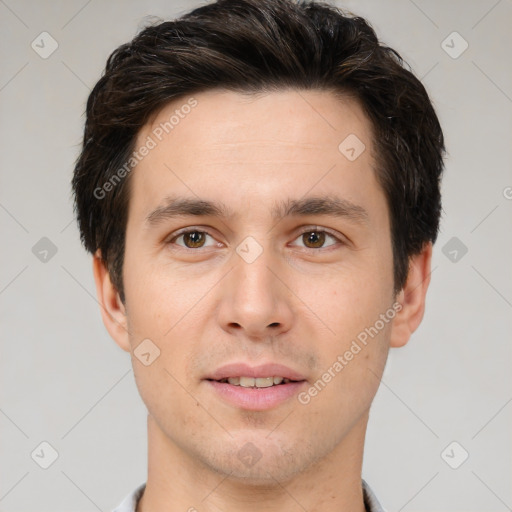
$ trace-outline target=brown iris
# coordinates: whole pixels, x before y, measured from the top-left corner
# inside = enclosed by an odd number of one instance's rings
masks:
[[[309,232],[307,232],[303,233],[302,238],[303,236],[303,241],[307,247],[308,242],[309,243],[313,244],[315,246],[312,248],[317,248],[322,247],[325,242],[325,233],[321,232],[313,231]]]
[[[205,238],[206,234],[202,232],[198,231],[191,231],[183,234],[183,239],[186,246],[190,248],[196,248],[201,247],[204,243]],[[188,239],[190,242],[190,246],[187,242]]]

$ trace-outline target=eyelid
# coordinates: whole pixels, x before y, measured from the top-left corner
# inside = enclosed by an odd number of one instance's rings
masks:
[[[301,228],[301,231],[297,234],[299,235],[303,234],[307,232],[322,232],[326,233],[335,238],[339,241],[345,244],[343,235],[342,235],[336,231],[316,225],[312,225]]]

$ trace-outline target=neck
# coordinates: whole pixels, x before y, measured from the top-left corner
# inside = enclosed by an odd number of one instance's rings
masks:
[[[245,512],[275,511],[286,512],[320,511],[325,512],[365,512],[361,481],[362,457],[367,420],[367,413],[354,426],[340,444],[333,449],[328,456],[316,462],[305,471],[286,481],[269,480],[262,483],[254,482],[248,483],[217,472],[191,457],[169,439],[150,415],[148,415],[148,477],[145,490],[135,512],[198,512],[237,512],[241,510]]]

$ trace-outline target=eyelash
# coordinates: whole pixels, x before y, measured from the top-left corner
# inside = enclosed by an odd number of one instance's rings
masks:
[[[325,229],[321,229],[314,226],[307,226],[300,232],[294,240],[295,240],[304,234],[313,232],[318,233],[324,233],[334,239],[338,244],[345,245],[347,244],[336,235],[330,231]],[[190,227],[179,231],[171,236],[171,238],[165,243],[169,245],[174,244],[175,241],[182,236],[191,233],[202,233],[214,238],[209,232],[198,228],[190,228]],[[317,252],[323,249],[327,250],[337,245],[333,244],[326,247],[315,248],[301,247],[300,248],[307,251],[315,251]],[[206,248],[204,247],[196,248],[196,249],[178,245],[179,248],[188,251],[198,251]]]

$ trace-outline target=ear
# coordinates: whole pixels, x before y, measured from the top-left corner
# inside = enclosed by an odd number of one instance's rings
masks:
[[[129,334],[127,328],[127,322],[126,309],[120,298],[118,291],[112,283],[105,263],[102,259],[99,249],[93,256],[93,271],[98,301],[101,307],[101,313],[104,325],[112,338],[125,351],[130,352]]]
[[[390,344],[391,347],[402,347],[408,342],[413,332],[417,329],[421,322],[424,314],[426,293],[430,282],[432,251],[432,243],[426,243],[423,249],[419,254],[412,256],[409,260],[409,268],[407,280],[405,285],[398,295],[396,301],[402,305],[402,309],[398,312],[393,321]]]

